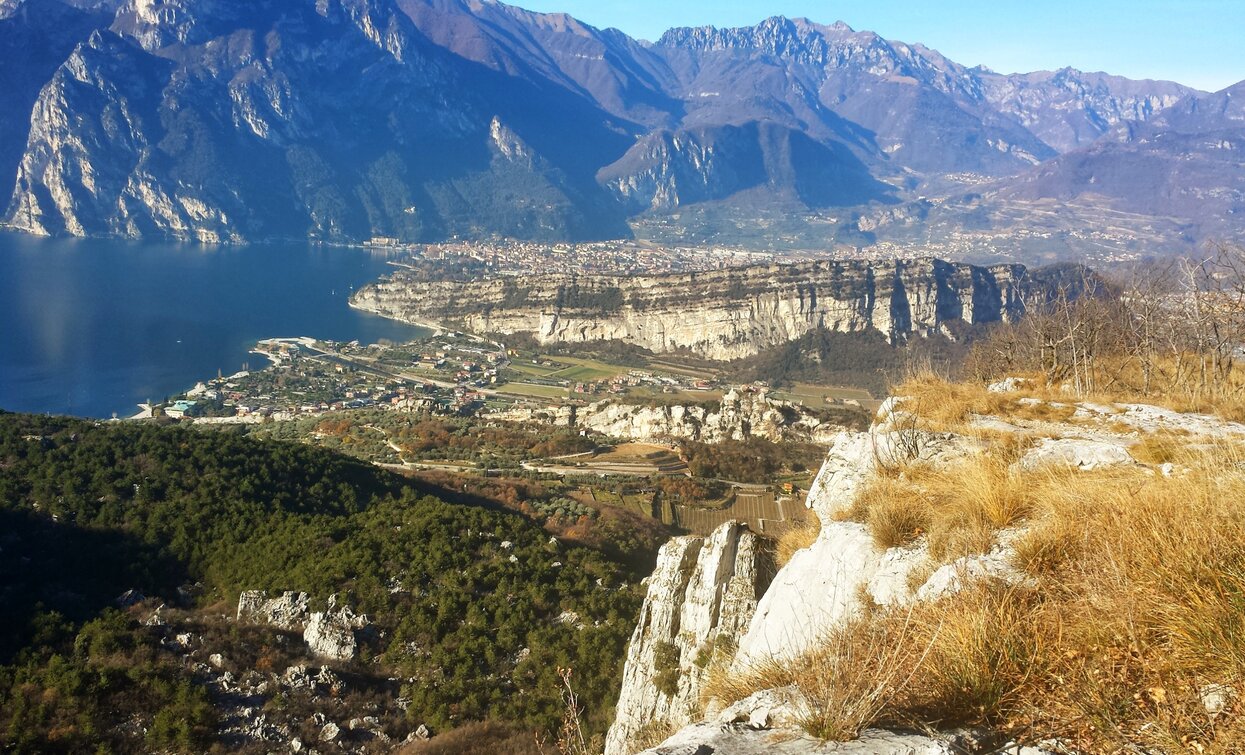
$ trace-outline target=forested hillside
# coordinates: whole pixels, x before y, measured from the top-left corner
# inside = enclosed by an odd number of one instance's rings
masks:
[[[417,488],[411,481],[323,449],[217,433],[8,414],[0,415],[0,646],[0,744],[21,751],[118,751],[158,748],[203,752],[217,742],[218,704],[177,655],[164,650],[154,628],[138,622],[144,607],[162,604],[199,627],[230,614],[241,590],[304,590],[321,609],[330,595],[371,617],[358,658],[339,667],[384,692],[386,680],[399,680],[407,720],[383,723],[396,737],[421,722],[438,731],[488,717],[531,731],[555,729],[562,715],[558,668],[570,667],[590,725],[600,731],[610,718],[625,641],[635,620],[637,576],[594,550],[561,544],[525,518],[501,510],[448,503]],[[260,658],[284,642],[232,626],[223,632],[225,657]],[[128,611],[113,608],[118,595],[133,588],[149,598]],[[572,611],[576,621],[557,620]]]

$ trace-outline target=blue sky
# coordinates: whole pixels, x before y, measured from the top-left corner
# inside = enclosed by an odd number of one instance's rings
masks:
[[[770,15],[803,16],[825,24],[841,19],[858,30],[869,29],[889,39],[923,43],[968,66],[983,64],[1003,73],[1059,68],[1066,65],[1085,70],[1101,70],[1134,78],[1168,79],[1214,91],[1245,79],[1245,0],[834,0],[509,0],[534,11],[564,11],[598,27],[616,27],[634,36],[654,40],[670,26],[700,25],[731,26],[751,25]]]

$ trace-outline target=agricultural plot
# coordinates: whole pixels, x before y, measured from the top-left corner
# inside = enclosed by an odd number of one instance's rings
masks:
[[[529,383],[509,383],[497,390],[500,393],[525,397],[549,399],[564,399],[568,397],[568,389],[565,387],[533,384]]]
[[[853,400],[863,403],[875,400],[869,391],[863,389],[838,386],[828,386],[805,383],[797,383],[789,389],[773,391],[770,395],[774,398],[781,400],[795,402],[802,402],[806,405],[814,407],[823,405],[830,400]]]

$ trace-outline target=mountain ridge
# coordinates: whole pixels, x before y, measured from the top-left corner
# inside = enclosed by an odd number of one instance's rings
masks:
[[[1010,240],[1007,213],[1047,195],[1093,197],[1073,166],[1176,107],[1186,107],[1180,133],[1229,132],[1229,143],[1245,126],[1209,113],[1214,96],[1172,82],[1135,80],[1072,69],[1005,75],[961,65],[922,45],[888,40],[873,32],[780,17],[733,29],[676,27],[651,44],[559,14],[544,14],[485,0],[326,0],[232,6],[210,0],[17,1],[0,13],[0,45],[16,46],[33,34],[57,35],[42,64],[13,71],[11,111],[30,115],[0,120],[0,176],[14,187],[3,220],[23,232],[133,237],[166,236],[216,242],[300,238],[347,242],[380,235],[412,241],[503,236],[547,241],[646,236],[687,208],[745,218],[758,212],[810,218],[803,237],[813,245],[934,242],[980,231],[982,213],[956,198],[984,186],[993,212],[985,230]],[[1231,157],[1205,150],[1192,192],[1221,198],[1210,209],[1179,203],[1188,240],[1170,232],[1159,240],[1179,246],[1207,233],[1239,231],[1233,222],[1218,222],[1240,197]],[[1103,206],[1153,218],[1163,193],[1139,198],[1123,190]],[[1157,144],[1162,159],[1140,163],[1144,186],[1157,186],[1180,144]],[[935,197],[939,211],[906,212],[902,225],[869,219],[925,197]],[[61,29],[38,27],[35,5],[63,8],[77,20]],[[527,146],[519,154],[497,144],[498,125]],[[111,67],[129,65],[142,91]],[[1058,231],[1075,238],[1075,223],[1066,222]]]

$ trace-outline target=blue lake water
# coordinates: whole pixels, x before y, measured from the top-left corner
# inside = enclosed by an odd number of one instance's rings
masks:
[[[247,353],[257,340],[268,337],[307,336],[343,341],[408,340],[426,335],[428,331],[351,310],[347,302],[351,291],[391,270],[384,255],[359,250],[296,244],[241,247],[209,247],[187,244],[39,238],[0,232],[0,410],[104,417],[133,415],[139,402],[181,392],[200,380],[238,371],[246,361],[255,370],[268,364],[262,357]]]

